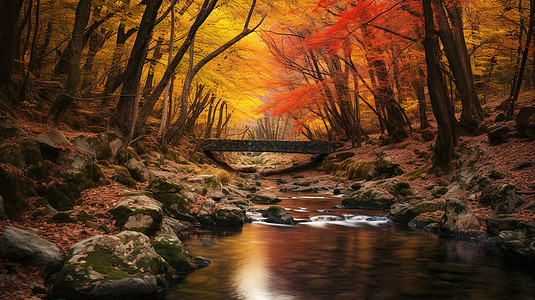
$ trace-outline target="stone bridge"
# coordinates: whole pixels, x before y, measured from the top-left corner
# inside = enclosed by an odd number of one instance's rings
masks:
[[[268,152],[291,153],[316,154],[329,154],[333,152],[338,148],[342,146],[342,143],[336,142],[306,141],[281,141],[259,140],[233,140],[211,139],[205,139],[199,144],[199,148],[204,151],[224,151],[247,152]]]

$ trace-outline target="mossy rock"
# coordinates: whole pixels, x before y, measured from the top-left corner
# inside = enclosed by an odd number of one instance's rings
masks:
[[[400,180],[394,179],[395,180],[387,181],[386,182],[376,185],[379,187],[385,190],[392,195],[398,199],[404,199],[408,197],[413,195],[410,184],[408,182]]]
[[[152,245],[156,252],[175,270],[177,274],[182,275],[190,273],[200,267],[204,267],[211,262],[207,259],[204,264],[199,264],[202,259],[197,259],[187,252],[182,242],[175,236],[167,234],[161,234],[155,238],[155,240]]]
[[[222,185],[218,177],[214,176],[208,176],[204,178],[204,186],[213,190],[220,190],[222,189]]]
[[[355,192],[353,196],[342,201],[342,205],[347,208],[366,209],[379,209],[377,210],[389,209],[394,202],[394,197],[384,192],[374,188],[366,188]]]
[[[20,143],[20,152],[22,156],[27,167],[25,173],[28,177],[37,180],[41,180],[45,179],[47,175],[45,162],[43,158],[39,147],[35,141],[27,140]]]
[[[175,183],[170,180],[161,178],[157,178],[157,179],[151,181],[147,187],[146,186],[146,190],[150,191],[154,194],[165,193],[175,193],[183,191],[183,186]]]
[[[237,207],[223,207],[216,210],[212,215],[212,220],[214,221],[214,225],[219,227],[236,226],[243,226],[245,219],[245,212]]]
[[[64,184],[56,182],[50,186],[45,194],[46,199],[52,207],[60,211],[70,210],[74,207],[77,196],[68,184]]]
[[[274,194],[264,194],[266,195],[258,194],[253,194],[250,200],[252,202],[258,204],[274,204],[280,202],[282,201]]]
[[[115,155],[111,146],[111,143],[120,138],[116,133],[112,132],[107,132],[105,133],[101,133],[96,136],[98,137],[91,137],[87,139],[89,143],[95,150],[97,160],[106,160],[111,158]]]
[[[76,221],[79,221],[84,223],[88,221],[92,221],[94,220],[94,216],[86,213],[87,212],[83,211],[79,213],[76,218]]]
[[[185,214],[189,214],[191,208],[190,203],[187,197],[181,192],[174,193],[158,193],[153,195],[155,199],[162,203],[162,207],[166,215],[177,218]]]
[[[262,216],[267,218],[265,222],[272,223],[291,225],[295,225],[297,224],[290,213],[286,211],[287,210],[282,207],[278,206],[270,206]]]
[[[4,207],[5,213],[9,219],[15,219],[19,217],[21,212],[22,212],[28,208],[28,203],[26,199],[27,197],[36,196],[37,194],[32,182],[24,177],[17,174],[11,173],[0,166],[0,194],[3,198],[4,202]]]
[[[122,229],[120,230],[131,230],[141,232],[147,235],[152,236],[158,231],[160,230],[163,218],[163,211],[159,203],[153,199],[143,196],[132,196],[123,201],[118,204],[114,208],[110,210],[116,222],[116,225]]]
[[[48,223],[76,223],[76,219],[75,221],[68,212],[59,212],[57,213],[46,221]]]
[[[127,187],[136,189],[137,188],[137,184],[130,174],[127,168],[119,166],[115,168],[116,176],[116,181],[121,184]]]
[[[504,214],[516,212],[516,208],[520,206],[525,203],[525,199],[524,199],[516,194],[516,186],[509,184],[495,184],[484,188],[478,201],[483,205],[490,206],[495,209],[498,214]]]
[[[158,255],[151,245],[148,237],[139,232],[125,231],[116,235],[108,236],[99,235],[79,242],[70,248],[64,265],[53,286],[51,293],[51,298],[82,299],[144,299],[154,297],[159,289],[157,277],[165,274],[168,270],[168,265],[162,257]]]

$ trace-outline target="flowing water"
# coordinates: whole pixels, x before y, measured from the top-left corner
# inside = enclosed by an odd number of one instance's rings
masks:
[[[256,221],[239,229],[197,230],[186,231],[184,241],[189,252],[195,255],[210,258],[213,262],[209,267],[194,272],[177,285],[172,286],[164,299],[506,299],[535,299],[535,269],[504,264],[498,249],[482,247],[470,242],[442,239],[433,234],[414,230],[388,222],[381,211],[367,211],[332,208],[341,203],[341,198],[318,194],[291,194],[277,193],[282,202],[278,204],[288,209],[296,219],[307,220],[295,226],[274,225],[262,222],[258,215],[249,215]]]

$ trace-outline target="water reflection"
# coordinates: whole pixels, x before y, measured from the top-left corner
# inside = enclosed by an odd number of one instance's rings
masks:
[[[188,276],[184,281],[173,287],[164,299],[413,299],[532,299],[535,294],[535,273],[531,270],[502,268],[500,257],[494,253],[467,242],[448,241],[424,232],[411,230],[391,224],[375,227],[370,226],[356,227],[339,226],[335,223],[324,222],[324,226],[318,227],[301,224],[294,227],[280,227],[257,224],[246,224],[242,231],[193,231],[185,233],[185,243],[190,253],[207,257],[214,261],[211,265]],[[308,197],[302,203],[292,202],[296,208],[304,207],[311,212],[320,208],[310,205]],[[334,204],[327,197],[321,208],[330,209]],[[362,211],[350,211],[354,214],[362,214]],[[282,205],[289,208],[283,200]]]

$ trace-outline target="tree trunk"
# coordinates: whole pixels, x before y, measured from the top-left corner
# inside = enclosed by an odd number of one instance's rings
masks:
[[[33,63],[29,65],[30,70],[33,74],[35,77],[39,78],[42,70],[43,61],[45,57],[47,48],[48,48],[50,41],[52,33],[53,24],[50,20],[47,25],[47,29],[45,33],[44,41]]]
[[[133,48],[124,73],[124,80],[119,101],[113,115],[110,119],[110,127],[117,130],[125,137],[127,142],[132,139],[133,129],[136,119],[139,102],[138,101],[139,98],[137,94],[139,90],[141,75],[147,52],[147,47],[152,37],[152,33],[159,8],[162,4],[162,0],[152,0],[147,3]]]
[[[534,28],[535,24],[535,0],[530,0],[530,10],[528,30],[526,37],[525,47],[524,47],[521,61],[517,76],[514,85],[514,89],[507,108],[507,117],[512,118],[514,114],[515,106],[516,102],[518,98],[521,86],[522,86],[523,76],[528,58],[529,50],[529,46],[530,46]]]
[[[53,78],[58,78],[66,74],[68,71],[69,64],[71,59],[72,48],[73,39],[68,44],[62,54],[61,52],[60,58],[54,70]],[[81,48],[83,49],[88,41],[90,37],[96,29],[106,21],[115,15],[114,13],[110,13],[100,20],[94,22],[81,34],[83,35]]]
[[[205,0],[202,7],[193,24],[190,28],[186,37],[183,43],[171,62],[167,67],[162,78],[151,94],[146,100],[138,116],[135,128],[135,134],[136,136],[140,134],[155,104],[166,87],[174,73],[174,72],[190,45],[196,32],[213,10],[218,0]]]
[[[16,55],[16,39],[21,8],[22,8],[23,0],[2,0],[0,3],[0,40],[3,42],[0,42],[0,84],[11,84],[13,66]]]
[[[149,95],[152,89],[156,65],[163,55],[161,51],[161,47],[163,43],[163,36],[159,38],[154,49],[153,56],[150,62],[147,76],[143,90],[143,95]]]
[[[169,99],[173,97],[171,87],[173,83],[173,80],[170,80],[166,87],[164,91],[164,96],[162,108],[162,117],[160,127],[157,134],[157,138],[163,145],[165,141],[166,128],[168,121],[170,103]],[[172,60],[173,56],[173,52],[175,33],[175,5],[176,1],[174,0],[171,4],[171,27],[169,47],[168,54],[168,64],[170,64]]]
[[[64,93],[61,93],[53,104],[48,115],[47,120],[58,124],[66,111],[71,104],[76,93],[78,84],[80,80],[80,73],[81,55],[83,47],[83,40],[84,30],[89,20],[91,4],[91,0],[80,0],[77,6],[71,42],[70,54],[69,55],[70,58],[66,84]]]
[[[476,92],[469,58],[462,32],[462,22],[457,14],[459,7],[450,9],[449,20],[442,0],[433,0],[434,4],[437,9],[438,27],[438,34],[440,38],[454,78],[455,78],[455,83],[460,95],[462,106],[462,111],[460,119],[460,123],[461,127],[466,133],[475,134],[481,133],[481,113],[479,110],[479,100]],[[450,25],[450,21],[454,26],[453,31]]]
[[[429,93],[433,112],[437,121],[438,129],[437,141],[434,148],[433,163],[435,167],[439,167],[443,171],[448,171],[450,163],[453,158],[455,145],[457,140],[454,122],[450,118],[447,106],[447,96],[444,86],[444,80],[440,69],[439,60],[436,55],[440,50],[434,28],[433,12],[431,4],[431,0],[422,0],[425,24],[425,34],[424,43],[427,71],[427,80]]]
[[[424,129],[430,127],[429,122],[427,118],[427,107],[425,95],[424,83],[424,79],[425,75],[421,67],[418,72],[419,77],[413,82],[413,88],[418,100],[419,112],[420,129]]]
[[[32,41],[30,49],[30,55],[27,69],[24,72],[23,80],[21,85],[20,92],[21,99],[26,99],[26,87],[29,79],[31,66],[34,64],[36,48],[38,33],[40,17],[40,0],[36,0],[35,17],[35,26],[33,34]]]

